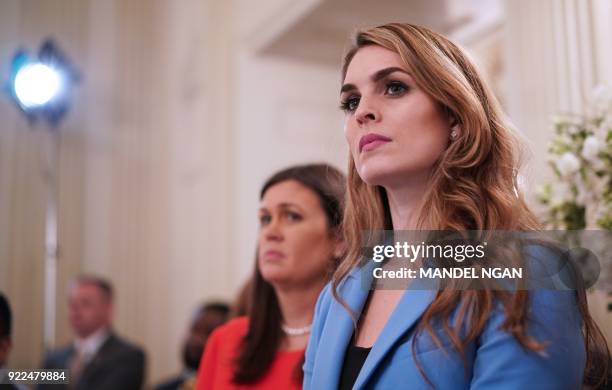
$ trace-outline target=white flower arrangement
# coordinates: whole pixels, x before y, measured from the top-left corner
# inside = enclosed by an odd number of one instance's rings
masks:
[[[546,208],[545,224],[548,228],[565,230],[598,229],[612,230],[612,89],[605,86],[598,86],[592,92],[589,111],[584,115],[569,115],[559,116],[554,119],[555,135],[549,148],[550,164],[556,177],[556,182],[546,184],[540,189],[539,200]]]

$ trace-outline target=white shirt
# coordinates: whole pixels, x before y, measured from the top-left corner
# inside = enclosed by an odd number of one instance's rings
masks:
[[[82,357],[84,364],[88,364],[93,358],[110,335],[109,329],[103,327],[99,329],[87,337],[86,338],[76,339],[74,342],[74,346],[76,353]]]

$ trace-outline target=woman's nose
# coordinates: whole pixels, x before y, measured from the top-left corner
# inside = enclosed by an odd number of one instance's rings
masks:
[[[365,99],[362,97],[355,113],[355,117],[357,122],[361,125],[363,125],[369,122],[375,122],[380,120],[380,112],[376,108],[374,102],[370,99]]]
[[[270,222],[265,228],[264,233],[264,238],[268,240],[278,240],[282,239],[282,228],[278,219],[279,218],[273,218]]]

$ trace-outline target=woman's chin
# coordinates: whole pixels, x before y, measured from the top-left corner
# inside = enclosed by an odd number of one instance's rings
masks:
[[[416,179],[420,180],[429,176],[433,168],[434,162],[428,161],[403,161],[401,164],[396,161],[394,163],[378,161],[369,161],[357,168],[358,173],[361,179],[370,186],[380,186],[389,189],[407,183]]]
[[[261,273],[264,280],[273,285],[278,284],[282,284],[286,283],[291,280],[291,276],[286,270],[280,269],[261,269]]]
[[[361,167],[358,171],[360,178],[367,184],[373,186],[383,186],[393,180],[395,176],[394,171],[391,167],[382,166],[373,164],[366,164]]]

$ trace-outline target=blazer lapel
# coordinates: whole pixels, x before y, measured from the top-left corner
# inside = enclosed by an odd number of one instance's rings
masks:
[[[396,307],[392,313],[369,353],[359,374],[354,385],[355,389],[365,388],[368,380],[372,375],[390,350],[400,338],[413,328],[423,313],[436,296],[437,291],[429,285],[427,289],[417,289],[426,286],[417,283],[405,291]]]
[[[354,323],[348,311],[338,302],[332,298],[332,302],[319,343],[319,351],[316,357],[315,370],[318,374],[313,379],[313,388],[338,388],[346,348],[354,332]],[[353,270],[339,287],[340,295],[358,316],[361,312],[368,295],[372,279],[372,274],[369,263],[364,266]],[[329,387],[329,383],[334,385]]]
[[[115,337],[113,333],[111,332],[95,354],[84,368],[82,373],[80,377],[79,384],[84,383],[88,383],[91,376],[94,375],[99,366],[103,363],[106,354],[109,348],[111,348]]]

